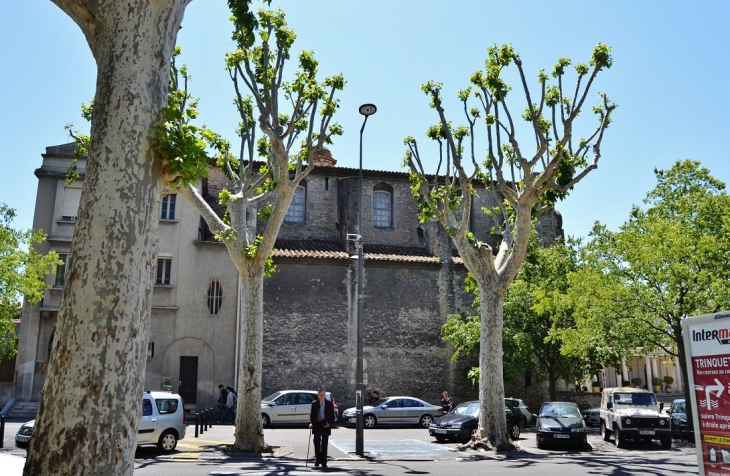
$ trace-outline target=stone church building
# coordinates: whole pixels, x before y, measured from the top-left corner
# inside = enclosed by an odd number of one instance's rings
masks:
[[[367,388],[383,395],[410,395],[437,403],[443,390],[448,390],[459,402],[479,396],[465,375],[473,360],[451,363],[452,348],[441,339],[440,330],[449,314],[467,312],[472,298],[462,290],[466,271],[447,237],[436,223],[419,224],[407,172],[365,170],[363,179],[364,265],[364,353],[366,365]],[[263,395],[284,389],[315,389],[323,385],[344,405],[354,401],[354,362],[356,350],[356,262],[349,257],[356,252],[346,236],[358,230],[358,169],[338,167],[326,150],[318,156],[315,169],[301,184],[278,238],[274,257],[277,273],[265,279]],[[213,407],[219,383],[236,386],[240,354],[237,336],[240,314],[238,294],[239,278],[224,246],[216,242],[195,209],[175,194],[164,196],[159,206],[159,244],[145,382],[145,389],[167,389],[181,394],[189,408]],[[85,165],[83,160],[77,165],[82,178],[70,186],[64,182],[74,144],[47,147],[41,167],[36,170],[38,185],[33,229],[42,229],[49,237],[37,250],[43,253],[53,249],[66,261],[74,231]],[[15,400],[38,401],[44,383],[64,281],[64,266],[60,266],[56,274],[49,277],[43,301],[34,306],[24,305],[16,367]],[[546,244],[562,232],[560,215],[553,211],[541,217],[537,228]],[[217,194],[226,182],[219,170],[211,168],[211,176],[198,185],[211,204],[217,203]],[[488,218],[477,211],[470,227],[479,239],[490,243]],[[475,210],[496,205],[495,194],[482,190],[475,201]],[[254,212],[249,225],[257,226]]]

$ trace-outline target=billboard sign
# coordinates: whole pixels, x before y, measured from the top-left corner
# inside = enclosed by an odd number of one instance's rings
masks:
[[[689,383],[685,396],[691,399],[691,406],[700,475],[707,476],[730,476],[730,311],[688,318],[682,321],[683,337],[685,345]]]

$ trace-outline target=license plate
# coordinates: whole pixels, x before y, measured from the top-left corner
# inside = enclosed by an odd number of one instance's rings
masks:
[[[27,436],[17,435],[16,438],[17,441],[23,442],[27,442],[29,441],[31,437],[29,436]]]
[[[565,439],[569,439],[570,437],[570,435],[566,434],[554,434],[553,436],[554,438]]]
[[[655,430],[642,430],[638,432],[641,435],[656,435]]]
[[[437,434],[446,434],[447,432],[446,430],[440,429],[436,429],[434,432]]]

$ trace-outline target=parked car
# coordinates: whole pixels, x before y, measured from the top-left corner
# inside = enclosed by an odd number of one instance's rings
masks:
[[[688,425],[686,413],[686,404],[685,399],[675,399],[672,403],[671,408],[666,411],[670,415],[671,421],[671,425],[672,435],[674,438],[685,439],[689,441],[694,441],[694,432],[692,427]]]
[[[426,402],[417,398],[405,396],[396,396],[380,399],[373,405],[363,406],[364,428],[372,428],[377,425],[398,424],[417,424],[428,429],[434,419],[441,415],[441,407]],[[356,406],[342,412],[342,421],[346,423],[355,423],[356,415]]]
[[[545,448],[549,444],[563,445],[570,444],[578,445],[580,449],[584,450],[588,449],[586,427],[577,404],[570,402],[546,402],[541,406],[536,423],[536,435],[537,447],[541,449]]]
[[[627,448],[629,440],[647,442],[653,440],[660,440],[663,449],[670,449],[672,442],[671,420],[663,411],[664,403],[657,404],[656,396],[646,390],[631,388],[605,388],[602,393],[600,431],[604,441],[609,441],[612,434],[617,448]]]
[[[429,435],[441,442],[447,440],[470,440],[476,433],[478,428],[480,408],[480,401],[470,401],[459,405],[447,414],[435,419],[433,423],[429,426]],[[515,440],[518,439],[523,428],[524,416],[517,408],[513,408],[505,407],[505,414],[507,421],[508,433],[511,439]]]
[[[265,428],[272,424],[309,424],[310,415],[312,402],[318,399],[318,392],[311,390],[283,390],[270,395],[262,399],[261,405],[262,413],[262,424]],[[326,399],[333,402],[335,413],[335,420],[339,420],[339,409],[331,393],[326,391]]]
[[[187,419],[182,399],[179,395],[167,392],[153,391],[144,393],[142,399],[142,415],[138,428],[137,445],[156,445],[161,451],[170,452],[174,450],[179,440],[185,438]],[[22,425],[15,437],[16,446],[22,448],[28,448],[34,429],[35,419]]]
[[[510,408],[515,408],[519,410],[523,416],[523,427],[527,427],[533,420],[533,415],[530,410],[528,406],[520,399],[511,397],[505,397],[505,405]]]
[[[600,407],[597,408],[590,408],[583,411],[582,414],[584,421],[587,426],[600,425]]]

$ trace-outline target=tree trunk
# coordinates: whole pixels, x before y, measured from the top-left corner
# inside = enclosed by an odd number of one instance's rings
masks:
[[[86,1],[56,0],[57,4],[76,21],[84,32],[97,62],[98,72],[89,154],[81,201],[58,320],[55,342],[24,474],[132,475],[144,378],[157,240],[158,214],[161,186],[159,175],[160,168],[151,151],[150,132],[166,100],[170,57],[187,1],[149,2]]]
[[[689,388],[689,380],[688,375],[689,371],[686,360],[686,351],[681,333],[681,323],[679,327],[679,332],[674,333],[680,337],[675,337],[675,341],[677,344],[677,349],[678,359],[680,363],[680,370],[682,377],[684,389],[686,412],[686,418],[688,427],[693,429],[693,422],[694,418],[692,413],[690,392],[695,390]]]
[[[236,417],[236,425],[234,450],[242,452],[260,452],[266,449],[261,418],[261,395],[263,340],[263,291],[264,269],[249,261],[245,270],[240,267],[242,258],[239,253],[238,265],[241,278],[241,326],[239,335],[241,354],[238,387],[238,411]]]
[[[557,373],[555,369],[555,363],[548,363],[548,373],[549,389],[549,393],[550,401],[557,401],[556,390],[556,382],[559,375]]]
[[[482,323],[480,338],[480,380],[479,384],[480,396],[480,412],[479,425],[482,438],[487,440],[493,448],[501,451],[514,448],[508,439],[505,413],[503,371],[503,346],[502,342],[504,297],[497,287],[496,283],[489,282],[483,284],[479,282],[479,288],[481,301],[480,310]]]

